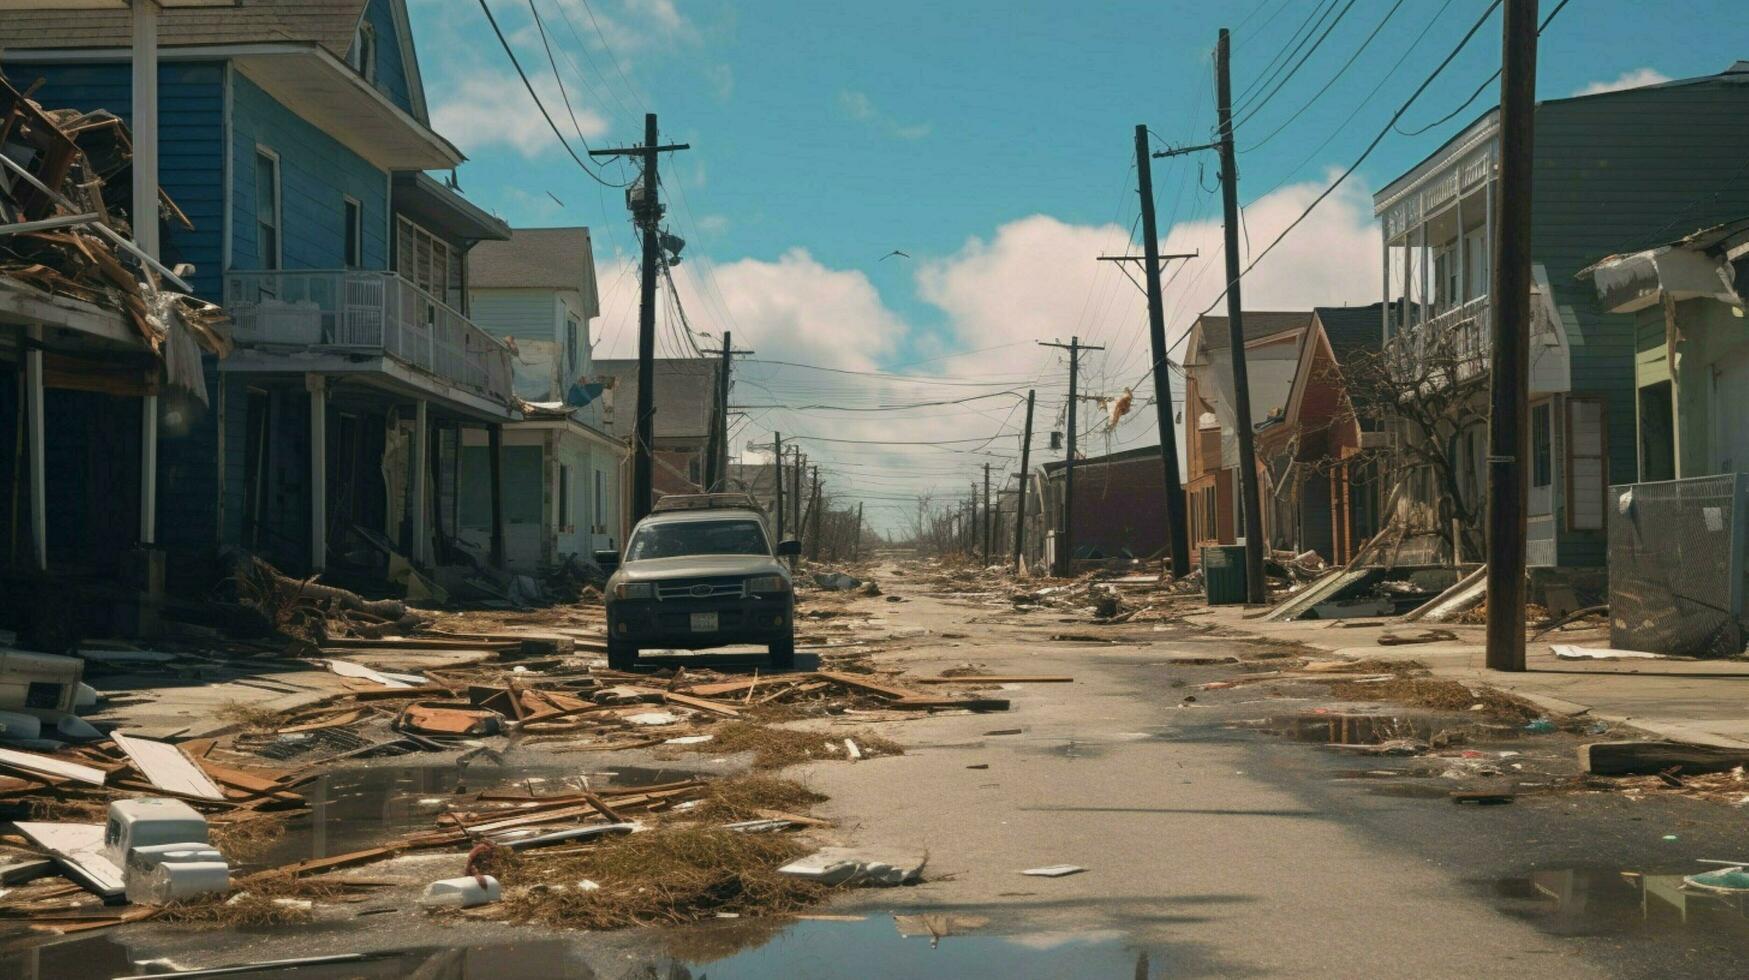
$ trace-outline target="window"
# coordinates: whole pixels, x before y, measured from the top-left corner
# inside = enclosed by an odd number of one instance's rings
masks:
[[[367,22],[360,24],[356,33],[349,63],[363,78],[374,84],[376,64],[376,38],[373,26]]]
[[[347,269],[362,268],[363,232],[362,207],[359,201],[347,196],[344,200],[343,232],[345,237],[344,246],[344,264]]]
[[[628,543],[626,558],[627,562],[659,558],[704,555],[769,555],[771,551],[761,524],[753,520],[710,520],[646,524],[639,528]]]
[[[605,519],[603,501],[603,471],[597,470],[593,473],[594,481],[594,523],[598,533],[605,533]]]
[[[281,265],[280,179],[278,158],[270,150],[258,149],[255,164],[256,215],[258,262],[261,269],[278,269]]]
[[[565,366],[567,373],[574,371],[579,367],[579,325],[577,319],[567,315],[564,340],[565,350]]]
[[[397,223],[395,270],[402,276],[436,298],[459,310],[461,285],[460,256],[444,241],[435,237],[424,228],[404,218],[398,218]]]
[[[559,482],[558,491],[558,524],[560,528],[568,527],[571,523],[570,488],[570,466],[561,465],[558,469]]]
[[[1607,467],[1604,455],[1605,441],[1604,403],[1599,398],[1569,398],[1567,405],[1567,477],[1568,527],[1573,530],[1601,530],[1604,526],[1604,504],[1607,476]]]
[[[1531,486],[1538,488],[1551,486],[1552,479],[1552,403],[1546,401],[1531,408],[1532,465]]]

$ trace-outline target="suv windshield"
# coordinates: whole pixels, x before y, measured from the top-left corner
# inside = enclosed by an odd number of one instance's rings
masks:
[[[701,555],[769,555],[770,551],[763,530],[758,522],[753,520],[716,520],[712,521],[680,521],[647,525],[637,530],[627,548],[625,561]]]

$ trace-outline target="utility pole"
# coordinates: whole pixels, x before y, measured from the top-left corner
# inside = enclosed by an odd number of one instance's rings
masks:
[[[796,453],[796,463],[792,471],[792,495],[793,523],[798,540],[805,538],[806,528],[803,523],[804,499],[802,488],[807,468],[807,457],[797,448]]]
[[[1227,280],[1226,293],[1236,419],[1238,459],[1246,537],[1247,602],[1262,605],[1266,597],[1264,570],[1264,543],[1246,360],[1240,281],[1238,183],[1232,125],[1229,31],[1220,29],[1216,56],[1222,193],[1224,216],[1224,254]]]
[[[661,244],[660,222],[664,211],[659,201],[658,161],[661,153],[689,149],[689,144],[659,145],[656,113],[647,113],[645,117],[645,138],[642,146],[591,150],[589,155],[597,157],[637,156],[642,158],[642,175],[626,195],[636,224],[643,233],[640,289],[638,390],[634,432],[634,442],[632,519],[635,524],[650,512],[652,505],[653,375],[656,287]]]
[[[991,499],[990,464],[986,462],[983,466],[984,476],[983,485],[984,505],[985,511],[983,545],[983,563],[989,566],[992,556],[993,518],[994,510]]]
[[[1029,474],[1029,458],[1034,414],[1035,390],[1028,389],[1027,406],[1021,448],[1021,460],[1019,472],[1019,486],[1016,511],[1016,524],[1014,532],[1014,558],[1017,573],[1022,566],[1025,537],[1027,483]]]
[[[1198,253],[1161,255],[1159,251],[1151,168],[1148,126],[1139,123],[1135,128],[1135,148],[1144,250],[1143,258],[1153,363],[1152,372],[1162,466],[1172,572],[1175,577],[1182,577],[1190,572],[1186,501],[1178,463],[1163,309],[1162,262],[1174,258],[1191,259]],[[1128,255],[1117,260],[1132,260]]]
[[[1500,169],[1492,291],[1495,298],[1492,323],[1488,528],[1486,666],[1497,671],[1525,671],[1527,469],[1524,457],[1529,444],[1528,404],[1533,166],[1538,3],[1534,0],[1506,0],[1504,5],[1500,116]]]
[[[851,540],[851,557],[853,561],[860,560],[860,549],[863,515],[863,502],[859,501],[857,511],[854,530]]]
[[[822,541],[822,513],[821,484],[819,476],[819,469],[816,464],[812,469],[812,487],[811,498],[808,508],[811,519],[809,524],[811,535],[809,557],[811,561],[819,561]]]
[[[1103,350],[1103,346],[1081,345],[1078,336],[1074,336],[1068,345],[1057,342],[1038,342],[1042,346],[1065,349],[1070,352],[1069,379],[1069,392],[1067,410],[1067,434],[1065,460],[1064,499],[1057,545],[1056,575],[1072,574],[1073,548],[1073,498],[1077,427],[1078,375],[1079,357],[1082,351]]]
[[[777,539],[780,543],[784,540],[785,525],[783,454],[783,445],[780,432],[774,432],[773,476],[774,480],[774,505]]]
[[[757,352],[749,350],[738,351],[733,349],[732,331],[724,331],[722,351],[704,351],[704,353],[721,353],[721,362],[716,387],[712,428],[708,436],[704,491],[715,492],[727,478],[727,422],[733,356],[746,356]]]

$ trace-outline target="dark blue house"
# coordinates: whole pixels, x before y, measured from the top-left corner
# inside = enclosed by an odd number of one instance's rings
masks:
[[[172,565],[239,544],[290,570],[386,570],[391,549],[424,566],[442,561],[456,540],[455,463],[465,427],[491,429],[520,418],[512,392],[509,348],[468,319],[467,252],[476,241],[508,238],[508,228],[426,171],[453,171],[463,155],[430,126],[404,0],[238,0],[234,5],[164,10],[159,17],[161,182],[194,227],[164,229],[162,255],[167,264],[192,263],[196,291],[232,312],[237,350],[208,364],[211,408],[163,407],[158,469],[159,539]],[[45,106],[130,112],[129,18],[126,10],[10,13],[0,20],[0,70]]]

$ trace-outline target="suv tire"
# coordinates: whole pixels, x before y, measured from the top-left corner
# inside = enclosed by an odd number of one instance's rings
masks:
[[[631,669],[635,664],[639,650],[635,645],[615,641],[610,639],[607,644],[607,658],[610,669],[623,671]]]
[[[771,642],[768,646],[772,668],[784,670],[793,670],[795,665],[795,647],[793,631],[782,639]]]

